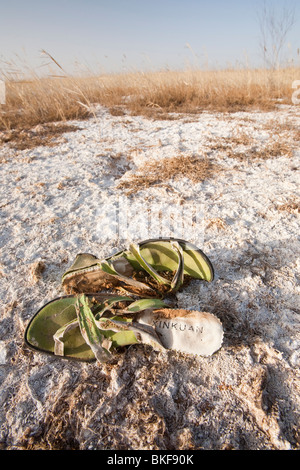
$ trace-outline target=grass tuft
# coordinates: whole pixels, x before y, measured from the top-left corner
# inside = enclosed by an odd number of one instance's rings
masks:
[[[155,160],[149,161],[137,169],[136,173],[132,175],[129,179],[119,182],[118,188],[125,189],[128,195],[136,193],[144,189],[166,183],[169,180],[179,180],[185,177],[189,179],[194,183],[199,183],[213,176],[219,169],[217,165],[213,164],[206,158],[202,158],[195,156],[188,156],[180,155],[175,157],[165,158],[159,161]]]

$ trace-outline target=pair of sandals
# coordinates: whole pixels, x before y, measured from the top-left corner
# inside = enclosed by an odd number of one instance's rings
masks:
[[[62,277],[62,286],[66,294],[47,303],[32,318],[25,331],[25,343],[34,350],[64,358],[88,362],[95,361],[103,363],[111,360],[117,348],[140,343],[147,344],[160,351],[171,349],[190,354],[210,356],[221,347],[223,339],[223,329],[220,320],[210,313],[180,309],[174,309],[168,305],[164,299],[185,285],[193,278],[210,282],[214,279],[214,269],[207,256],[193,244],[184,240],[169,238],[157,238],[130,245],[128,249],[102,260],[88,253],[78,254],[74,262]]]

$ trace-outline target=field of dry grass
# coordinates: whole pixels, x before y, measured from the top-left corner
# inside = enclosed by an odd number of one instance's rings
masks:
[[[72,77],[40,78],[34,75],[23,81],[6,78],[6,104],[0,106],[0,130],[28,129],[39,124],[85,118],[92,114],[92,104],[101,104],[107,107],[113,115],[122,115],[126,111],[133,115],[144,115],[154,118],[172,118],[168,113],[176,112],[185,113],[198,113],[204,110],[228,112],[253,109],[272,110],[278,102],[291,104],[292,83],[300,77],[300,68],[287,68],[279,70],[249,70],[245,69],[210,71],[199,71],[193,70],[122,74],[98,76]]]

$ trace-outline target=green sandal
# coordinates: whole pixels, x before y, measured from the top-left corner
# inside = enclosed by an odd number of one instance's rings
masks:
[[[54,355],[68,359],[74,359],[88,362],[97,360],[100,364],[109,361],[113,358],[114,351],[119,347],[142,343],[150,345],[160,351],[171,349],[190,354],[206,356],[210,356],[221,347],[223,339],[223,329],[220,321],[213,315],[209,313],[184,310],[169,309],[160,299],[142,299],[135,301],[128,297],[103,294],[92,296],[83,295],[77,296],[65,296],[54,300],[48,303],[37,312],[30,322],[25,333],[25,343],[34,350]]]
[[[133,323],[129,316],[148,308],[158,307],[165,307],[165,303],[158,299],[141,299],[137,301],[125,296],[116,296],[104,293],[94,295],[64,296],[54,299],[46,304],[33,316],[26,329],[24,337],[25,344],[33,350],[70,359],[88,362],[93,361],[105,362],[111,358],[111,351],[116,348],[142,342],[151,344],[156,347],[161,347],[158,337],[152,328]],[[122,323],[118,324],[120,313],[127,315],[124,320],[122,316]]]
[[[191,243],[180,239],[160,238],[143,241],[137,244],[131,244],[128,250],[121,251],[114,255],[103,260],[99,259],[93,255],[86,253],[77,255],[73,265],[63,274],[62,283],[64,289],[67,294],[89,293],[98,292],[104,289],[120,290],[144,297],[162,296],[169,293],[175,292],[184,284],[188,283],[192,279],[199,279],[211,282],[214,277],[213,267],[209,259],[201,250]]]

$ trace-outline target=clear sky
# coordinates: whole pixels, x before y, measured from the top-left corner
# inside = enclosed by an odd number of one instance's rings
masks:
[[[0,68],[4,61],[18,63],[23,62],[44,71],[47,60],[41,54],[42,48],[51,54],[68,72],[72,73],[77,70],[87,68],[94,72],[114,72],[144,70],[155,70],[164,68],[179,69],[188,67],[213,68],[241,65],[258,66],[261,60],[259,45],[261,36],[259,27],[258,14],[262,11],[263,0],[55,0],[0,0]],[[300,12],[296,1],[288,3],[296,6],[295,18],[296,22],[288,36],[285,48],[286,57],[300,60],[297,50],[300,46]],[[281,10],[286,0],[271,0]]]

